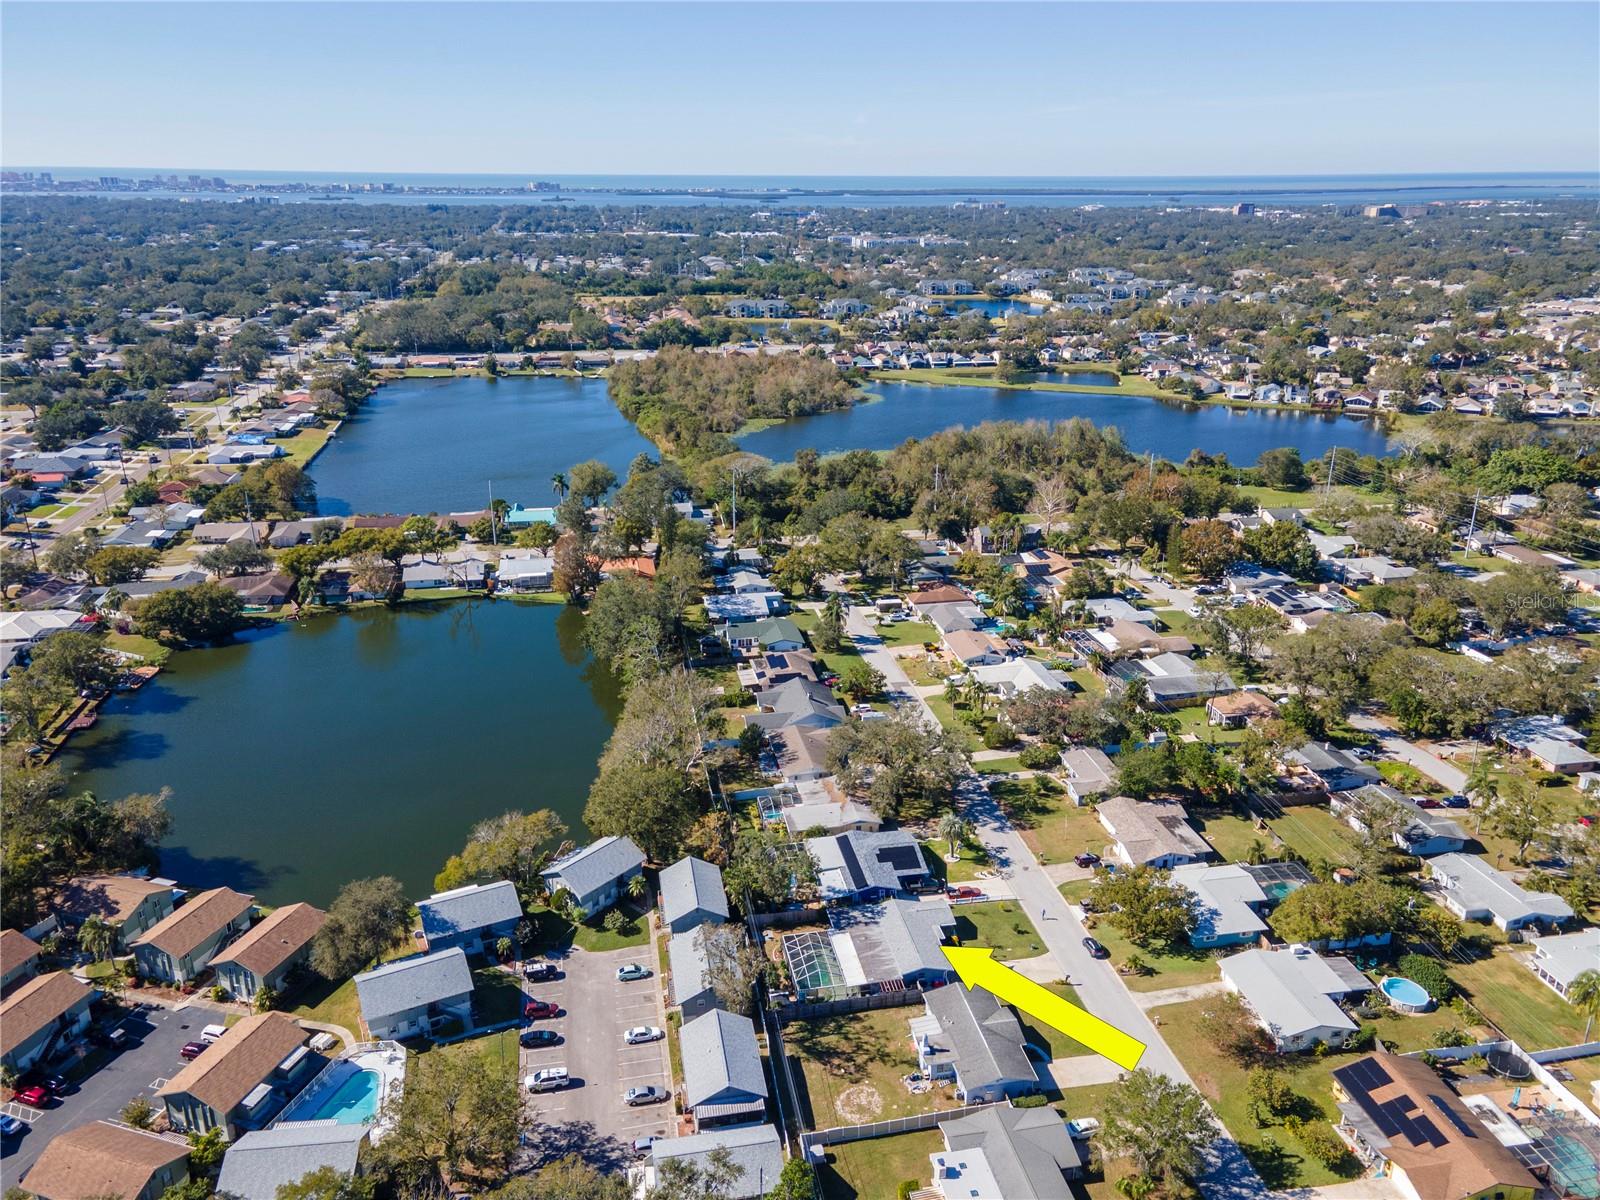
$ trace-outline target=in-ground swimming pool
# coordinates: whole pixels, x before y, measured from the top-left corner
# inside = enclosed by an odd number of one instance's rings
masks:
[[[378,1109],[381,1080],[377,1071],[358,1068],[349,1074],[330,1091],[313,1098],[311,1103],[302,1108],[297,1106],[293,1117],[295,1121],[331,1120],[341,1124],[362,1124],[370,1122],[376,1115]]]
[[[1401,977],[1389,977],[1382,980],[1380,987],[1383,993],[1396,1008],[1404,1012],[1417,1013],[1429,1011],[1433,1006],[1433,1001],[1425,989],[1412,980]]]

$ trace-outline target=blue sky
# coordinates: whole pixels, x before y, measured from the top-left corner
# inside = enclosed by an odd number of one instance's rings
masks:
[[[149,4],[5,3],[0,8],[0,150],[9,164],[407,172],[1047,175],[1297,174],[1596,169],[1600,159],[1600,6],[1592,4],[880,4]]]

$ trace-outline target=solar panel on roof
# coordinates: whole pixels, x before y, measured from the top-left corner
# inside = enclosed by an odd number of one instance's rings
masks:
[[[1392,1102],[1376,1105],[1372,1111],[1372,1117],[1379,1130],[1387,1137],[1393,1137],[1399,1135],[1403,1128],[1398,1119]]]
[[[1412,1118],[1412,1125],[1419,1135],[1418,1141],[1425,1140],[1430,1146],[1441,1147],[1447,1144],[1448,1140],[1437,1127],[1430,1118],[1421,1115]]]
[[[1448,1105],[1443,1097],[1431,1093],[1428,1098],[1432,1103],[1454,1126],[1460,1133],[1469,1138],[1475,1138],[1477,1134],[1468,1122],[1457,1112]]]
[[[918,848],[914,846],[895,845],[881,848],[878,853],[879,860],[887,863],[897,871],[912,871],[924,869]]]

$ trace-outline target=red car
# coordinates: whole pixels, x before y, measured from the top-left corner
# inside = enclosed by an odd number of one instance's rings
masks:
[[[953,899],[967,899],[981,897],[983,893],[979,888],[969,885],[947,887],[947,897]]]
[[[15,1094],[16,1101],[31,1108],[45,1108],[51,1100],[51,1095],[44,1087],[37,1085],[32,1085],[20,1089]]]
[[[524,1007],[524,1018],[530,1020],[559,1017],[560,1009],[556,1003],[537,1000],[530,1000]]]
[[[182,1059],[186,1061],[192,1061],[205,1052],[207,1048],[206,1042],[192,1041],[183,1045],[179,1052]]]

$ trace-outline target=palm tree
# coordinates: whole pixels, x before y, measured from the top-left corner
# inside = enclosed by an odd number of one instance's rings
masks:
[[[566,475],[560,471],[552,476],[550,481],[553,489],[559,500],[564,500],[570,489]]]
[[[642,872],[629,879],[626,888],[628,896],[636,901],[645,898],[648,894],[648,882]]]
[[[1568,989],[1567,1000],[1580,1012],[1586,1015],[1587,1019],[1584,1037],[1581,1041],[1587,1042],[1595,1019],[1600,1013],[1600,969],[1588,969],[1576,976]]]
[[[79,946],[97,962],[109,957],[115,944],[115,930],[98,915],[92,914],[83,921],[78,933]]]
[[[948,842],[951,859],[958,857],[958,846],[969,840],[972,835],[972,825],[955,812],[948,812],[939,820],[937,835]]]

